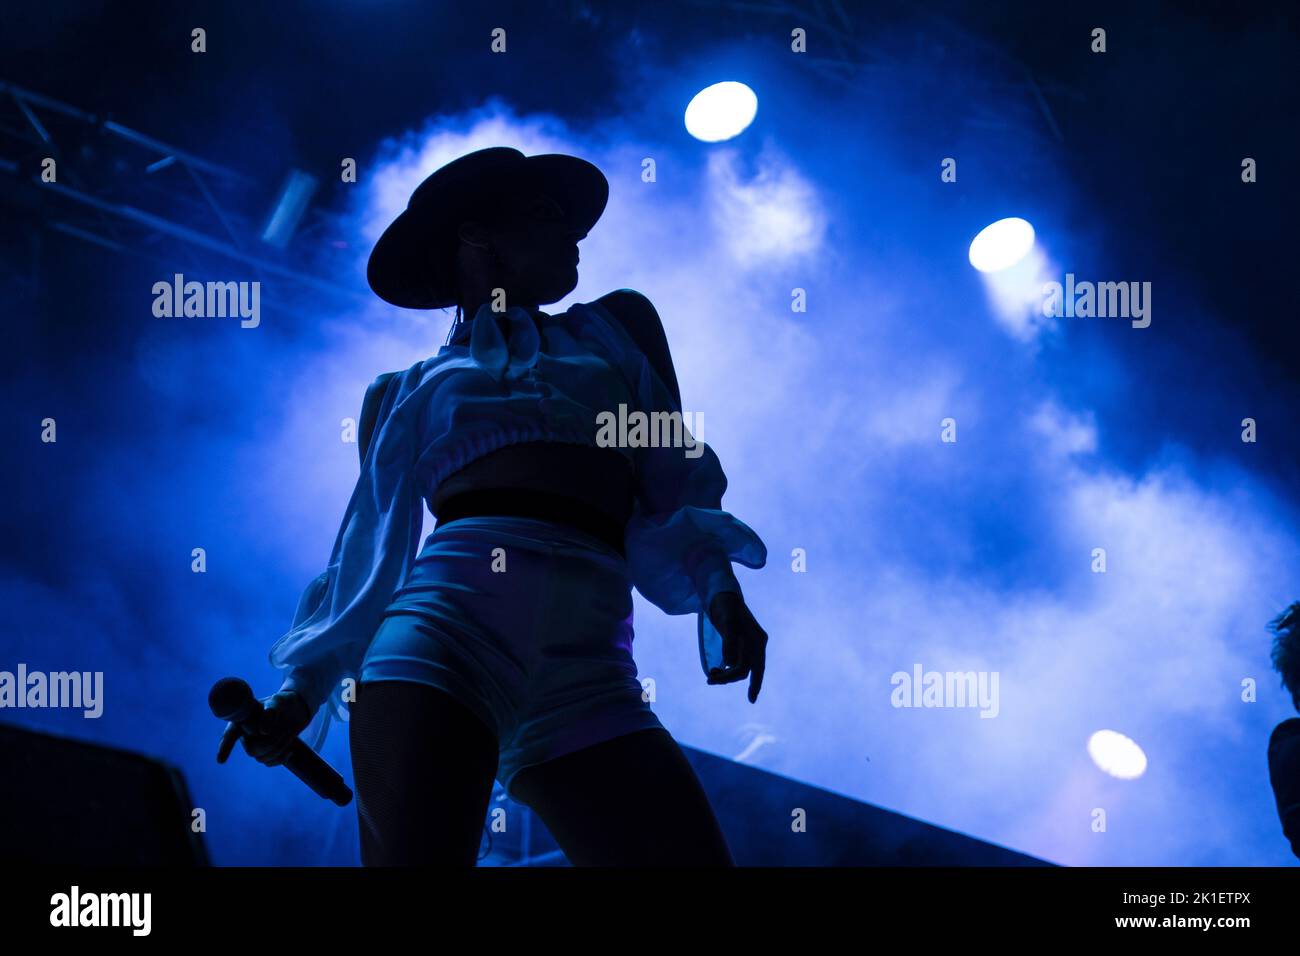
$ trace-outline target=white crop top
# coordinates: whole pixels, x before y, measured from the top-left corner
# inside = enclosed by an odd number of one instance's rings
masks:
[[[318,711],[306,738],[316,750],[324,743],[332,710],[345,720],[344,678],[357,679],[366,652],[394,592],[401,587],[418,552],[423,507],[443,480],[474,460],[512,443],[545,440],[597,446],[598,413],[619,411],[681,411],[668,388],[618,320],[598,303],[587,303],[542,319],[541,333],[529,312],[516,306],[499,315],[484,305],[472,321],[469,344],[443,346],[436,355],[392,376],[383,395],[373,435],[326,568],[304,591],[291,629],[271,648],[270,662],[288,671],[281,689],[295,689]],[[622,447],[636,474],[636,500],[624,539],[630,580],[646,599],[670,615],[696,613],[701,665],[705,673],[722,663],[722,640],[705,613],[715,593],[740,590],[730,562],[760,569],[766,562],[766,546],[752,529],[720,508],[727,480],[715,453],[701,441],[688,455],[683,447]]]

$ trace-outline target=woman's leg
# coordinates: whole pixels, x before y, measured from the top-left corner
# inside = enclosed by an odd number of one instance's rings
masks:
[[[359,682],[356,701],[351,706],[349,728],[358,813],[362,863],[366,866],[422,865],[475,866],[497,765],[498,747],[495,735],[477,716],[445,692],[423,684],[401,681]]]
[[[731,866],[735,864],[708,799],[680,747],[666,730],[659,728],[632,732],[517,772],[511,790],[537,813],[569,859],[575,866]]]

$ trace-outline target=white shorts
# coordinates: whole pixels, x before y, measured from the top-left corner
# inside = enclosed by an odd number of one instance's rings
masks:
[[[428,537],[405,584],[397,591],[363,661],[360,681],[408,680],[440,688],[469,708],[495,732],[499,743],[498,779],[508,792],[517,771],[633,731],[663,727],[645,700],[633,657],[633,603],[625,559],[605,542],[574,528],[537,519],[518,517],[466,517],[436,528]]]

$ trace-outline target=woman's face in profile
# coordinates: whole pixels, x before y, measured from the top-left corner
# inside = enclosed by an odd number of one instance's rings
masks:
[[[578,278],[577,267],[579,256],[577,242],[586,235],[565,221],[564,210],[549,196],[538,194],[527,199],[519,206],[518,215],[491,230],[488,241],[504,274],[499,277],[511,294],[545,304],[559,301],[576,287]]]

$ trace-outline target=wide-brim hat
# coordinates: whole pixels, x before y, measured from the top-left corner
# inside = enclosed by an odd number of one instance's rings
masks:
[[[493,147],[472,152],[445,165],[426,178],[414,191],[406,208],[381,235],[370,255],[367,270],[368,283],[374,292],[390,304],[413,309],[445,308],[456,304],[456,271],[457,229],[462,222],[478,218],[489,218],[508,208],[510,202],[540,191],[558,202],[568,222],[585,233],[601,217],[608,199],[608,181],[596,166],[577,157],[560,154],[525,155],[515,148]]]

